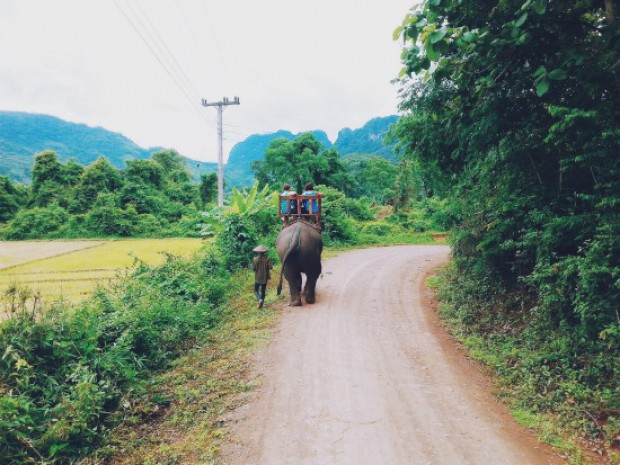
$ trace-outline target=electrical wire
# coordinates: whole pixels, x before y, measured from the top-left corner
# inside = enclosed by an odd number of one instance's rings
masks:
[[[143,16],[150,27],[152,34],[149,32],[148,28],[144,27],[144,23],[142,23],[143,27],[151,37],[163,56],[168,58],[169,64],[174,65],[171,67],[177,71],[177,76],[184,80],[186,85],[193,93],[196,101],[200,101],[200,94],[181,66],[180,65],[175,56],[159,33],[147,14],[138,1],[139,0],[134,0],[134,2],[141,14]],[[137,15],[137,16],[140,21],[140,15]]]
[[[208,125],[215,129],[213,121],[206,118],[205,114],[190,96],[187,91],[154,49],[130,17],[121,7],[118,0],[114,0],[115,5],[120,12],[125,18],[132,28],[138,35],[149,50],[163,68],[173,82],[186,98],[192,107]],[[129,7],[131,11],[135,14],[135,11]],[[143,23],[138,19],[144,28]]]
[[[225,73],[227,80],[231,82],[231,77],[228,71],[226,64],[220,51],[219,43],[211,20],[211,16],[207,2],[200,2],[200,6],[201,6],[205,15],[215,46],[219,61]]]
[[[136,12],[131,6],[128,0],[127,5],[151,39],[161,54],[167,61],[173,72],[176,71],[176,77],[182,82],[185,78],[185,91],[194,94],[190,99],[194,106],[201,114],[205,114],[204,110],[201,110],[197,103],[200,99],[200,95],[191,81],[172,53],[144,10],[140,5],[138,0],[134,0],[135,5],[141,12]],[[141,13],[151,27],[152,33],[142,20],[140,16]],[[216,125],[215,117],[209,112],[205,112],[210,117],[212,124]]]

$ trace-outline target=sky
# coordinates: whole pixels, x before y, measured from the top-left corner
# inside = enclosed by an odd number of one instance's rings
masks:
[[[10,0],[0,0],[0,110],[40,113],[121,133],[143,147],[171,147],[188,157],[203,161],[218,161],[217,110],[200,106],[202,98],[212,101],[239,96],[241,105],[226,107],[223,114],[225,158],[231,147],[251,134],[274,132],[282,128],[295,133],[320,129],[326,131],[333,143],[343,127],[358,128],[374,117],[397,114],[397,86],[391,82],[400,72],[400,44],[392,40],[392,33],[417,0]]]

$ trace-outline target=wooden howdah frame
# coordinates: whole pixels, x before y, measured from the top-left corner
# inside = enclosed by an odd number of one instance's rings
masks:
[[[279,195],[278,207],[279,217],[287,217],[290,219],[314,219],[319,226],[321,221],[322,201],[322,194],[316,195]],[[304,200],[308,200],[308,213],[303,213],[301,208]],[[312,201],[316,201],[318,205],[318,213],[312,213]],[[282,202],[286,201],[286,211],[282,212]]]

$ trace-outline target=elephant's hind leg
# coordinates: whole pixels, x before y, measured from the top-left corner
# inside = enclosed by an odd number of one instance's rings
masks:
[[[290,295],[290,306],[302,306],[301,296],[302,278],[301,273],[297,272],[286,272],[286,278],[289,285]]]
[[[311,304],[315,303],[316,297],[315,299],[315,294],[316,284],[319,276],[312,276],[308,275],[306,283],[304,290],[304,296],[307,303]]]

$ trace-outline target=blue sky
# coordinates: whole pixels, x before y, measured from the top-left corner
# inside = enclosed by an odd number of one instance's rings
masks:
[[[260,0],[0,0],[0,110],[44,113],[122,133],[143,147],[160,146],[176,148],[184,155],[204,161],[217,160],[216,111],[200,107],[200,99],[216,100],[239,95],[242,105],[229,107],[224,113],[226,152],[238,141],[252,134],[286,129],[296,132],[325,129],[332,141],[342,127],[359,127],[372,117],[397,113],[397,87],[389,82],[398,75],[400,48],[391,35],[415,0]]]

